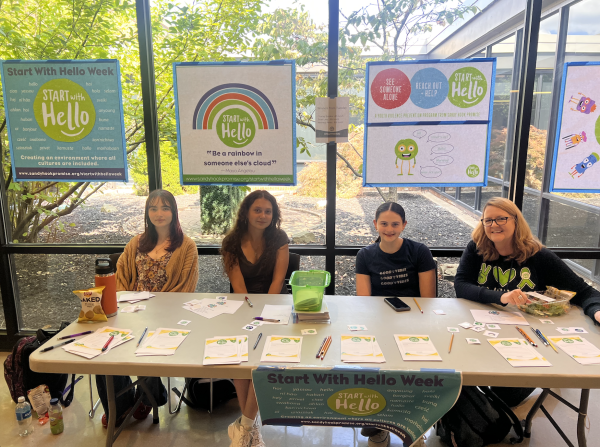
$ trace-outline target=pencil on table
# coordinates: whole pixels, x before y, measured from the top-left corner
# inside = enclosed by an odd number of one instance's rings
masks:
[[[451,351],[454,337],[454,333],[452,333],[451,338],[451,339],[448,352],[449,354]]]
[[[326,342],[324,347],[323,348],[323,352],[321,356],[321,360],[323,360],[332,342],[332,338],[330,335],[329,338],[327,342]]]
[[[423,312],[423,311],[416,299],[417,298],[413,298],[413,299],[415,303],[419,309],[422,314]]]
[[[558,352],[556,348],[552,342],[549,338],[545,336],[546,335],[542,333],[542,335],[548,342],[555,352],[558,353]],[[541,334],[541,331],[540,332]]]

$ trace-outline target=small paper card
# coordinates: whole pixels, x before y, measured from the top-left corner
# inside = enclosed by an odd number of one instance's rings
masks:
[[[364,325],[348,325],[348,330],[353,331],[366,331],[367,329],[368,328]]]
[[[563,335],[569,334],[573,334],[588,333],[584,328],[578,327],[569,327],[567,328],[563,327],[559,327],[555,329]]]
[[[472,327],[472,324],[471,324],[467,322],[463,322],[465,323],[460,323],[459,326],[464,327],[462,328],[468,329]]]
[[[441,310],[433,310],[433,312],[437,315],[446,315],[445,311]]]
[[[255,330],[258,326],[250,324],[249,324],[242,326],[242,329],[249,331],[251,331]]]
[[[486,330],[485,327],[477,326],[473,326],[475,327],[471,327],[471,331],[472,330],[476,332],[481,332]]]
[[[459,329],[455,327],[447,327],[448,332],[459,332]]]
[[[443,361],[428,335],[394,334],[394,338],[404,361]]]
[[[497,324],[486,324],[487,328],[491,330],[499,330],[502,328]]]
[[[316,335],[317,333],[316,329],[303,329],[302,331],[301,329],[301,334],[304,335]]]
[[[546,324],[554,324],[554,322],[552,320],[548,319],[539,319],[541,323]]]
[[[184,326],[188,325],[191,321],[187,320],[181,320],[176,324]]]
[[[485,325],[485,324],[481,322],[475,321],[473,324],[473,326],[478,327],[484,327]]]
[[[483,335],[494,338],[498,337],[499,334],[497,332],[493,332],[488,330],[484,332]]]
[[[217,299],[217,301],[225,301],[227,300],[227,296],[219,296],[215,299]]]
[[[478,339],[474,338],[468,338],[465,340],[469,343],[467,344],[480,344],[480,341]]]

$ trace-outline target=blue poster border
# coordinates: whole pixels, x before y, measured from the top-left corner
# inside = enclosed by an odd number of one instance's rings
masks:
[[[600,193],[600,189],[576,189],[556,188],[554,187],[556,168],[557,158],[560,142],[560,137],[562,122],[562,118],[567,78],[568,68],[574,66],[600,66],[600,62],[596,61],[575,61],[573,62],[566,62],[563,69],[560,94],[556,131],[552,158],[551,175],[549,185],[549,192],[572,193]]]
[[[278,186],[297,186],[297,153],[297,143],[295,118],[296,114],[296,65],[294,59],[280,59],[282,60],[264,61],[241,61],[185,62],[173,62],[173,80],[175,101],[176,119],[177,145],[180,179],[180,185],[192,185],[205,186],[218,185],[241,186],[255,185]],[[292,105],[292,125],[293,175],[293,183],[217,183],[205,182],[192,182],[184,183],[183,179],[182,158],[180,135],[180,125],[177,80],[177,67],[184,66],[226,66],[239,67],[257,65],[283,66],[289,64],[292,70],[291,77]]]
[[[118,87],[119,104],[121,124],[121,130],[123,153],[123,160],[125,180],[116,180],[113,178],[97,178],[85,180],[81,178],[70,180],[65,180],[59,179],[58,182],[77,182],[81,181],[127,183],[129,180],[128,172],[129,173],[127,157],[127,150],[125,132],[124,115],[120,64],[118,59],[103,59],[71,60],[70,59],[60,60],[53,59],[47,60],[24,60],[17,59],[13,60],[0,60],[0,74],[4,72],[3,67],[3,63],[8,63],[39,64],[48,63],[52,64],[57,63],[63,64],[68,63],[74,63],[115,62],[117,71]],[[11,129],[9,115],[5,109],[6,122],[9,144],[9,149],[11,156],[11,168],[13,179],[18,182],[25,181],[39,181],[43,182],[50,181],[55,181],[58,179],[43,179],[31,178],[21,179],[17,177],[14,156],[14,151],[12,145]],[[2,91],[5,98],[6,93],[6,89],[4,76],[2,76]],[[5,102],[5,108],[6,110],[6,100]]]
[[[372,61],[366,63],[365,94],[365,107],[364,126],[363,149],[363,187],[475,187],[486,187],[488,183],[488,176],[493,110],[493,105],[495,90],[496,62],[497,58],[467,58],[465,59],[448,59],[393,61]],[[488,62],[492,62],[492,70],[490,86],[490,96],[488,118],[487,120],[475,120],[453,121],[441,122],[443,121],[425,121],[405,122],[383,123],[368,123],[368,116],[369,92],[369,78],[370,66],[385,65],[406,65],[425,64],[448,63],[467,63],[474,62],[479,63]],[[442,125],[487,124],[487,137],[485,163],[483,182],[464,183],[367,183],[366,172],[367,174],[367,139],[369,127],[405,126],[412,125],[428,125],[432,126]]]

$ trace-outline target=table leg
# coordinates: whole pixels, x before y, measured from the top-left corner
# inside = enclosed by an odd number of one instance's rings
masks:
[[[113,376],[107,375],[106,378],[106,387],[108,406],[108,413],[109,413],[107,430],[106,441],[106,447],[112,447],[114,439],[114,433],[117,415],[116,412],[116,401],[114,387]]]
[[[590,390],[588,389],[581,389],[580,405],[578,411],[577,435],[578,439],[578,443],[579,447],[585,447],[587,446],[585,430],[585,423],[587,415],[588,409],[589,396]]]
[[[533,406],[530,410],[525,420],[524,437],[530,438],[531,434],[531,430],[533,419],[535,415],[551,391],[548,389],[543,389],[542,393],[538,398]]]

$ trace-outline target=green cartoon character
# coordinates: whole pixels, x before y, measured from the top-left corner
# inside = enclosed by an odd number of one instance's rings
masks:
[[[402,160],[401,161],[401,166],[400,167],[401,171],[399,175],[403,175],[403,165],[404,161],[408,161],[408,168],[409,170],[408,175],[415,175],[410,172],[411,167],[410,165],[410,161],[413,160],[413,169],[416,164],[416,157],[418,153],[418,147],[416,142],[412,139],[405,139],[398,142],[395,147],[396,161],[396,168],[398,168],[398,159]]]

